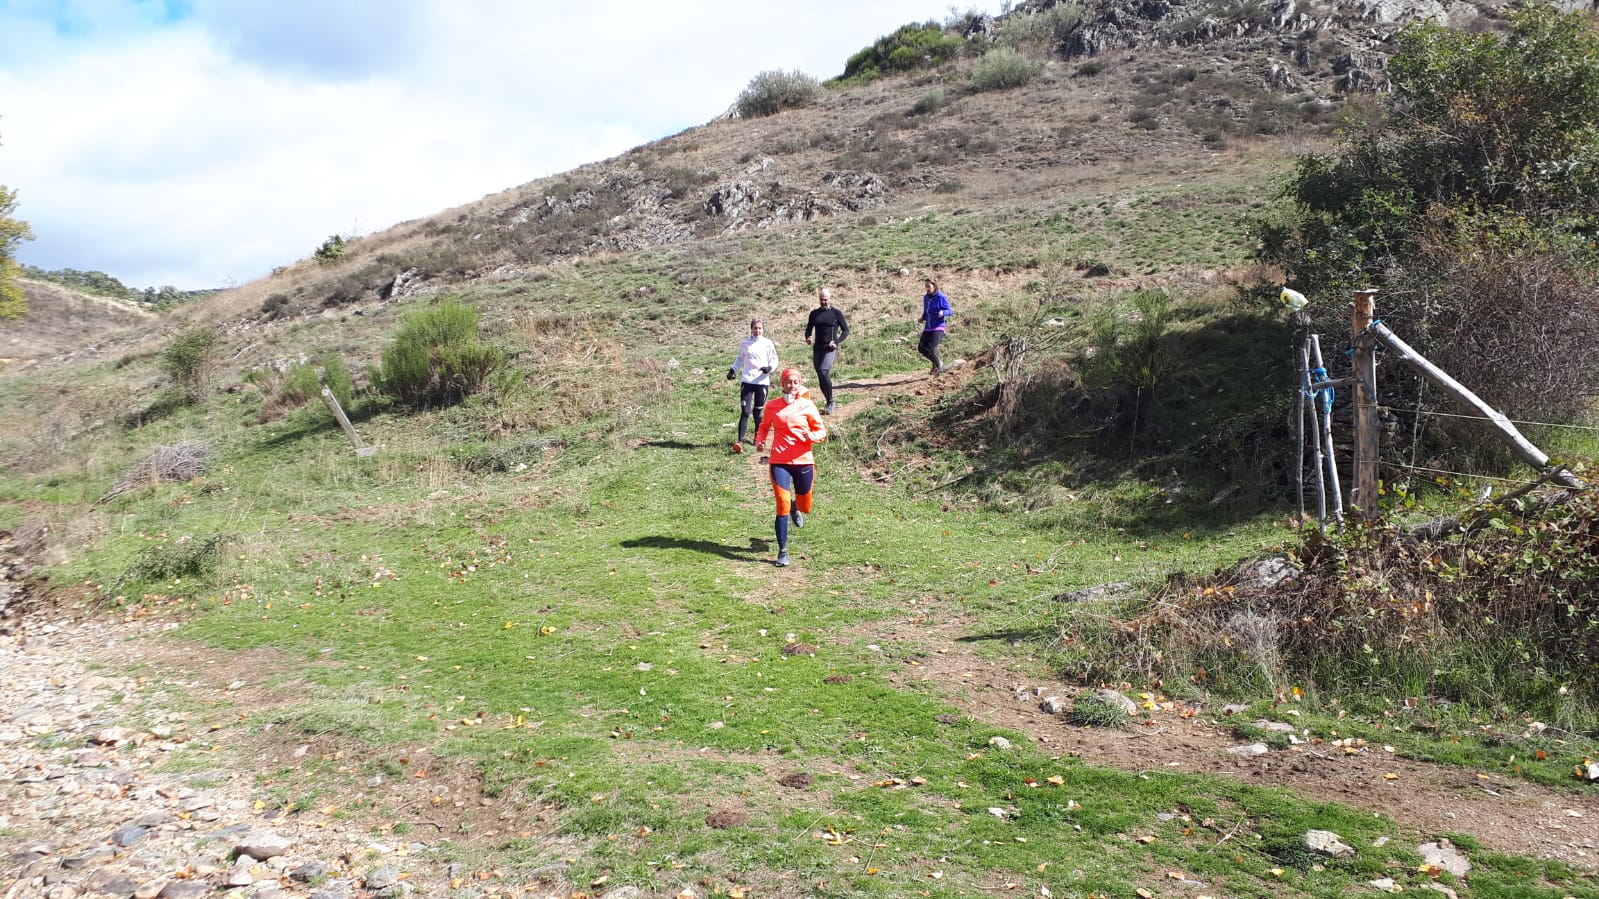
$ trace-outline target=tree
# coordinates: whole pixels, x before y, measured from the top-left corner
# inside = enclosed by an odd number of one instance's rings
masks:
[[[1508,34],[1462,33],[1427,22],[1404,30],[1391,65],[1395,89],[1382,115],[1349,133],[1338,153],[1305,156],[1284,192],[1290,208],[1282,217],[1259,226],[1262,260],[1281,265],[1307,293],[1344,291],[1355,286],[1384,286],[1424,243],[1519,234],[1518,238],[1576,250],[1590,246],[1599,228],[1599,38],[1593,15],[1536,5],[1514,15]]]
[[[16,207],[16,193],[0,184],[0,319],[18,319],[26,312],[27,300],[16,280],[21,271],[15,257],[16,249],[21,242],[32,239],[32,234],[27,223],[12,217]]]

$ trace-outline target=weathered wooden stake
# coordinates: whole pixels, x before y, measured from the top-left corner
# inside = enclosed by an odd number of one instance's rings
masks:
[[[320,394],[332,411],[341,427],[352,442],[358,456],[371,456],[375,454],[375,449],[365,445],[358,435],[343,409],[332,392],[327,386],[322,386]]]
[[[1350,505],[1356,508],[1363,520],[1376,520],[1380,515],[1378,489],[1379,429],[1376,386],[1375,340],[1368,330],[1373,322],[1376,289],[1355,291],[1352,330],[1355,341],[1354,369],[1355,395],[1354,483],[1350,497]]]
[[[1445,372],[1438,368],[1408,345],[1381,322],[1370,324],[1370,332],[1395,356],[1418,371],[1424,378],[1455,400],[1484,418],[1504,439],[1516,455],[1541,472],[1549,471],[1549,457],[1527,439],[1507,418]],[[1567,471],[1561,470],[1551,475],[1552,479],[1565,486],[1579,489],[1586,486],[1584,482]]]

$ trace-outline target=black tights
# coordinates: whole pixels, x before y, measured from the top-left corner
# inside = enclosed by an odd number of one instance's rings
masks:
[[[741,413],[738,424],[737,439],[740,443],[744,442],[748,431],[748,426],[752,418],[758,420],[764,408],[766,401],[768,386],[759,384],[744,383],[741,385],[740,400]]]
[[[836,360],[837,349],[825,349],[819,346],[813,350],[813,362],[817,374],[818,386],[822,393],[825,404],[831,404],[834,399],[831,372]]]

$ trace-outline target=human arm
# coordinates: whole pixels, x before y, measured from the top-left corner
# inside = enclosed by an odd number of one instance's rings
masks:
[[[804,335],[805,342],[808,346],[813,344],[813,334],[816,324],[817,313],[814,309],[808,317]]]
[[[849,333],[849,328],[844,313],[835,308],[837,327],[837,335],[834,341],[835,346],[840,345],[845,341]]]
[[[804,414],[809,434],[810,442],[815,443],[824,442],[828,436],[828,432],[824,422],[814,404],[808,404]]]

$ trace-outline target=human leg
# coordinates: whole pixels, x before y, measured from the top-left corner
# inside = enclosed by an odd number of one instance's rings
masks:
[[[937,374],[942,368],[941,360],[938,350],[943,336],[945,332],[933,330],[923,332],[919,341],[918,352],[932,363],[932,373]]]
[[[763,385],[745,383],[741,386],[740,403],[741,409],[737,432],[737,443],[742,445],[748,432],[748,426],[751,420],[759,416],[764,406],[767,388]]]
[[[792,474],[794,494],[793,507],[790,513],[790,518],[795,528],[803,527],[805,514],[811,512],[815,469],[814,465],[792,466]]]
[[[788,539],[789,516],[794,506],[795,492],[794,494],[795,480],[791,465],[773,464],[769,468],[776,506],[776,514],[774,524],[779,553],[785,555]]]
[[[833,405],[833,383],[831,377],[831,373],[836,361],[837,351],[818,346],[813,349],[813,362],[817,375],[819,388],[823,395],[825,403],[829,408]]]

